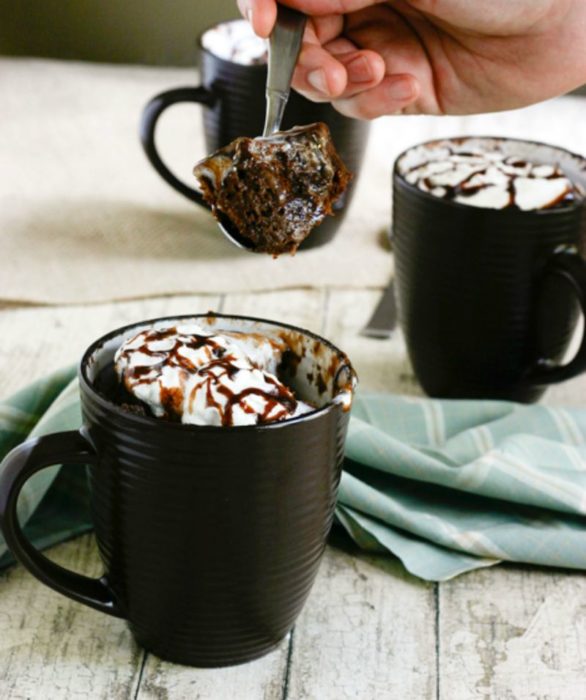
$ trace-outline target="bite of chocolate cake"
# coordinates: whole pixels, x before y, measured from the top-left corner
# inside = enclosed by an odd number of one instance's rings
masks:
[[[255,251],[278,255],[286,252],[293,253],[314,228],[332,211],[332,205],[345,190],[352,176],[334,148],[328,127],[323,122],[275,133],[269,137],[250,138],[241,137],[200,162],[193,170],[206,201],[219,221],[237,233],[247,247]]]

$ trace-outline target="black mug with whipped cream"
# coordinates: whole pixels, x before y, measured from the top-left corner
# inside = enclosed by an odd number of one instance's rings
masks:
[[[396,159],[393,177],[393,240],[396,268],[396,289],[399,317],[414,370],[425,392],[432,396],[452,398],[468,397],[536,401],[548,385],[568,379],[586,370],[586,337],[571,360],[564,360],[580,314],[586,313],[586,264],[583,258],[586,242],[586,158],[560,148],[523,140],[482,137],[465,137],[428,142],[408,149]]]
[[[184,196],[205,208],[209,208],[198,189],[191,184],[181,181],[163,161],[156,147],[155,132],[159,118],[168,107],[178,103],[197,103],[203,106],[203,120],[207,153],[211,153],[241,136],[256,137],[262,133],[265,113],[265,87],[267,75],[267,55],[266,42],[255,36],[246,20],[234,20],[214,25],[199,37],[201,86],[178,87],[154,96],[145,107],[142,116],[140,130],[141,141],[149,161],[165,181]],[[366,147],[369,129],[369,123],[343,116],[328,103],[313,103],[292,90],[282,123],[282,129],[323,121],[328,125],[335,146],[345,164],[354,176],[347,190],[333,205],[335,216],[326,218],[301,245],[300,249],[317,247],[331,240],[339,228],[350,203]],[[194,164],[206,154],[194,154]]]
[[[81,430],[53,434],[27,441],[5,457],[0,484],[0,517],[5,540],[13,553],[40,581],[71,598],[110,615],[126,618],[138,643],[162,658],[191,666],[221,666],[243,662],[271,651],[291,628],[312,586],[333,518],[350,408],[357,378],[346,356],[329,342],[309,332],[273,322],[208,314],[204,316],[159,319],[121,328],[95,341],[84,354],[79,373],[83,426]],[[59,567],[34,549],[19,526],[16,507],[19,492],[28,478],[43,468],[60,463],[88,466],[93,523],[106,574],[93,579]]]

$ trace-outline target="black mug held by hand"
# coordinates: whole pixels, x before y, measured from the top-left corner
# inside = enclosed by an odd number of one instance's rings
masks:
[[[559,148],[520,140],[469,137],[428,143],[408,149],[396,161],[393,177],[393,246],[395,255],[396,289],[399,318],[415,374],[427,395],[449,398],[485,398],[536,401],[548,385],[568,379],[586,370],[586,335],[572,361],[562,364],[580,313],[586,314],[586,264],[582,257],[586,236],[586,204],[582,196],[570,197],[557,206],[529,211],[513,207],[496,209],[444,198],[445,186],[431,193],[439,178],[423,180],[424,191],[415,182],[417,161],[423,148],[443,148],[455,143],[468,158],[472,143],[484,148],[498,148],[518,160],[520,168],[525,161],[558,167],[578,188],[586,188],[586,159]],[[476,183],[471,180],[467,195],[477,195]]]
[[[181,87],[164,92],[152,98],[143,111],[140,130],[141,141],[146,154],[152,165],[166,182],[189,199],[209,209],[199,191],[176,177],[159,155],[155,141],[155,133],[159,118],[168,107],[178,103],[193,102],[202,104],[206,149],[209,154],[241,136],[256,137],[262,133],[265,113],[265,87],[267,75],[266,62],[243,63],[221,57],[202,44],[206,31],[199,39],[201,87]],[[326,218],[301,245],[300,249],[316,247],[331,241],[342,222],[350,202],[366,146],[369,127],[368,123],[343,116],[328,103],[313,103],[292,90],[284,115],[282,129],[317,122],[325,122],[329,127],[333,141],[344,162],[354,177],[346,191],[333,206],[335,216]],[[214,29],[230,29],[230,25],[244,24],[244,19],[217,25]]]
[[[248,661],[273,649],[294,624],[313,583],[333,517],[355,376],[346,356],[322,338],[296,328],[249,318],[210,316],[181,318],[179,322],[201,322],[211,331],[245,331],[284,341],[290,349],[283,376],[300,397],[322,408],[282,422],[234,427],[190,425],[135,414],[113,401],[117,387],[112,358],[122,342],[145,329],[177,319],[161,319],[122,328],[94,342],[83,356],[79,373],[83,426],[81,430],[54,434],[27,441],[6,456],[0,481],[0,515],[5,541],[17,559],[42,582],[70,598],[112,615],[126,618],[137,641],[158,656],[179,663],[200,666],[220,666]],[[96,580],[59,567],[34,549],[18,525],[16,506],[20,490],[28,478],[47,466],[88,464],[93,519],[98,547],[107,573]]]

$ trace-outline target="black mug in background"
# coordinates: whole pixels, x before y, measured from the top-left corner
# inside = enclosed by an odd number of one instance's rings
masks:
[[[548,385],[568,379],[586,370],[586,334],[574,358],[562,365],[580,313],[586,314],[586,264],[581,256],[586,240],[586,203],[582,198],[558,207],[534,211],[480,208],[439,198],[409,183],[401,171],[401,162],[413,149],[408,149],[396,160],[393,177],[393,234],[398,312],[414,372],[427,395],[449,398],[485,398],[536,401]],[[558,165],[572,182],[586,188],[586,159],[560,148],[521,140],[482,138],[489,146],[497,144],[511,155],[538,163]],[[422,146],[434,146],[440,142],[430,142]]]
[[[126,618],[137,641],[148,650],[169,661],[198,666],[221,666],[248,661],[272,650],[291,628],[313,584],[332,521],[340,476],[350,403],[357,378],[346,356],[327,341],[299,328],[249,318],[209,315],[143,322],[114,331],[93,343],[83,357],[79,373],[83,429],[28,440],[5,457],[0,482],[0,518],[7,545],[18,560],[42,582],[65,595],[108,614]],[[113,402],[117,384],[113,368],[113,355],[124,341],[142,330],[175,321],[201,323],[211,331],[242,331],[272,338],[290,347],[283,356],[283,377],[301,398],[315,403],[320,409],[282,422],[234,427],[187,425],[134,414]],[[16,506],[21,487],[36,471],[61,462],[77,469],[88,464],[92,512],[97,542],[106,573],[96,580],[57,566],[33,548],[19,526]]]
[[[262,133],[265,110],[265,86],[267,74],[267,64],[242,64],[221,58],[203,47],[200,36],[199,44],[201,87],[181,87],[164,92],[152,98],[143,111],[140,130],[142,146],[152,165],[166,182],[189,199],[209,209],[200,192],[177,178],[163,161],[156,148],[155,135],[158,119],[167,108],[177,103],[194,102],[202,105],[206,147],[208,154],[242,136],[256,137]],[[282,124],[283,129],[321,121],[328,125],[334,143],[344,162],[354,177],[346,191],[333,206],[335,216],[326,218],[301,245],[300,249],[317,247],[331,240],[342,222],[351,199],[366,146],[369,127],[368,123],[343,116],[328,103],[313,103],[292,90]]]

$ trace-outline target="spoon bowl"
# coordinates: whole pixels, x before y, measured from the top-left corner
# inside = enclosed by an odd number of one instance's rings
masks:
[[[243,237],[230,219],[221,211],[217,211],[215,215],[217,218],[218,227],[224,235],[232,244],[241,249],[251,252],[256,252],[249,239]]]

